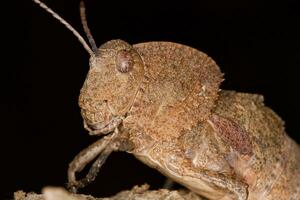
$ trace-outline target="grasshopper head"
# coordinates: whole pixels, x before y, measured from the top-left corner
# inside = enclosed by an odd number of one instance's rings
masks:
[[[92,133],[106,133],[111,131],[119,125],[131,107],[137,93],[144,74],[144,64],[139,54],[135,51],[131,45],[121,40],[112,40],[104,44],[98,49],[97,53],[90,58],[90,69],[80,94],[79,100],[79,104],[81,108],[81,112],[85,123],[85,127]]]

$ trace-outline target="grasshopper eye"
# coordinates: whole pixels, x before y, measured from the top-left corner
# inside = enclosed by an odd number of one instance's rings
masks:
[[[134,64],[134,60],[132,55],[130,51],[126,50],[121,50],[117,53],[116,62],[116,66],[118,71],[122,73],[126,73],[132,70]]]

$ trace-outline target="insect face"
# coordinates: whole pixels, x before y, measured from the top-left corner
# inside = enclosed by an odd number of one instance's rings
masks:
[[[90,69],[80,94],[79,103],[86,128],[93,134],[104,134],[110,132],[120,124],[132,105],[144,75],[144,67],[142,59],[136,51],[127,43],[121,40],[113,40],[104,44],[100,47],[95,55],[90,57]]]

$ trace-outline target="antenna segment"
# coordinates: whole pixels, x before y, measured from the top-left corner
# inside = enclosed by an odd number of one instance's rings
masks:
[[[81,0],[80,3],[80,12],[81,22],[84,30],[88,39],[92,49],[95,54],[98,50],[97,46],[93,37],[88,26],[86,16],[86,12],[85,12],[86,10],[85,5],[83,0]]]
[[[90,55],[91,56],[95,54],[94,52],[89,46],[81,35],[66,21],[51,9],[45,4],[38,0],[32,0],[36,3],[42,8],[46,10],[49,13],[55,18],[63,24],[64,24],[66,28],[70,30],[77,38],[79,41]]]

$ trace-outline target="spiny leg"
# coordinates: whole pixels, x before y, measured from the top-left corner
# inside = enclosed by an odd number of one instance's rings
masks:
[[[121,135],[119,134],[118,129],[115,129],[115,133],[116,135],[106,147],[100,154],[91,167],[86,177],[78,181],[77,182],[76,188],[73,187],[73,191],[77,188],[82,188],[94,181],[100,169],[105,162],[109,156],[113,151],[129,151],[133,149],[133,143],[128,140],[127,136],[123,134]]]
[[[72,186],[78,188],[82,188],[89,184],[90,183],[94,181],[100,169],[105,162],[109,156],[114,150],[114,149],[109,146],[104,150],[104,151],[100,153],[100,154],[91,167],[87,175],[82,179],[77,181],[76,186]],[[71,189],[75,192],[77,191],[73,189]]]
[[[77,184],[78,186],[78,181],[76,181],[76,177],[75,173],[80,171],[89,163],[96,158],[99,154],[106,149],[106,148],[115,137],[117,137],[117,132],[114,132],[113,134],[109,136],[105,136],[105,137],[97,141],[79,153],[73,160],[69,165],[68,174],[68,187],[74,192],[76,192]]]

